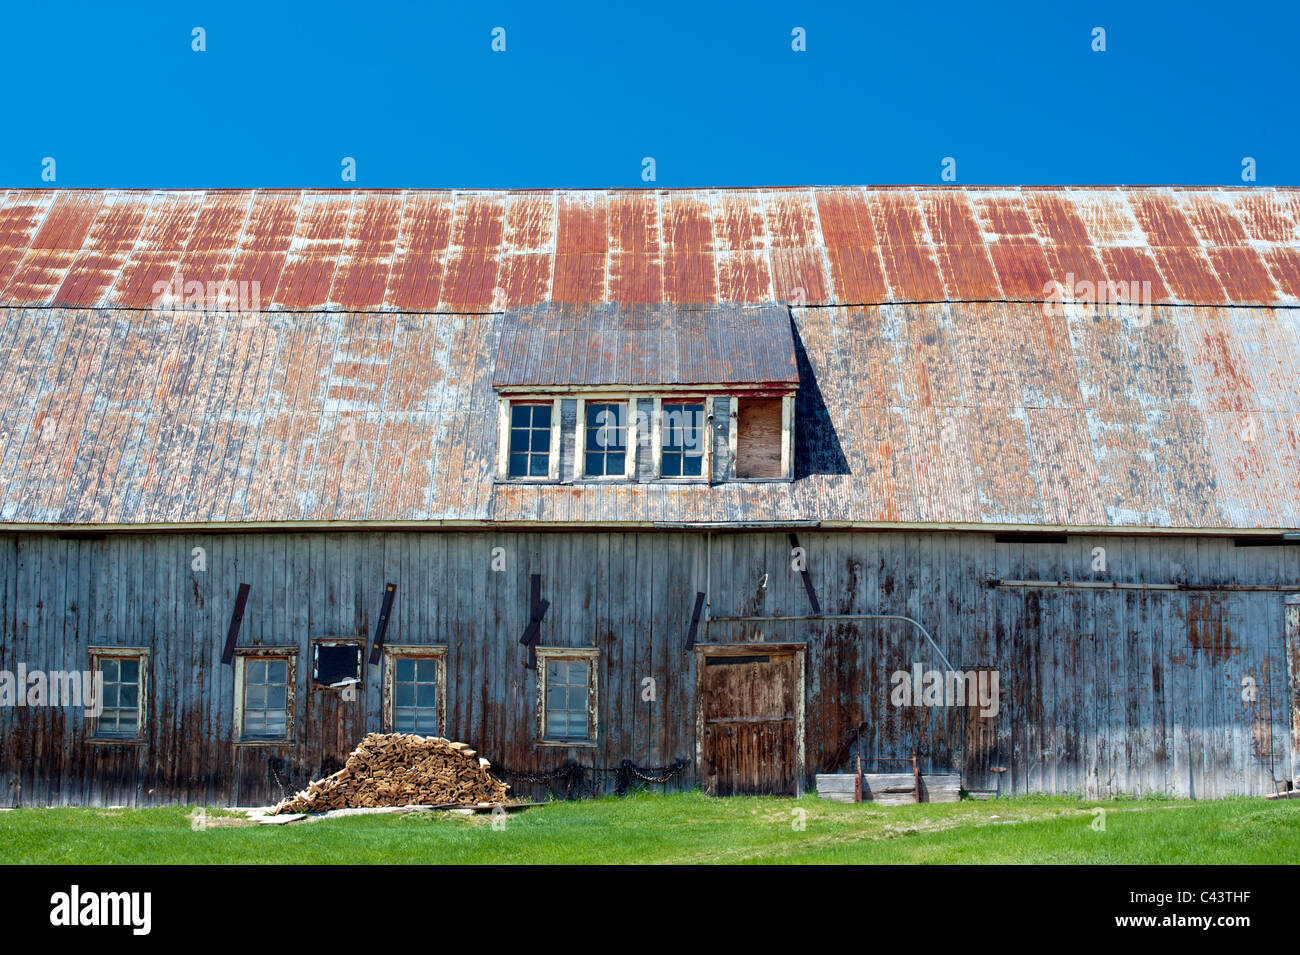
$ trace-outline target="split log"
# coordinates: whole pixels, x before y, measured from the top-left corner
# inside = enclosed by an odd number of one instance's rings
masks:
[[[508,786],[489,774],[490,764],[466,744],[435,737],[426,738],[411,734],[372,734],[366,736],[345,761],[342,769],[325,778],[311,782],[305,789],[277,804],[270,814],[321,812],[335,809],[419,805],[496,805],[505,802]]]

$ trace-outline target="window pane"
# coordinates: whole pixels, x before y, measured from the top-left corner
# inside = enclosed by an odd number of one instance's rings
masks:
[[[415,702],[415,688],[414,684],[407,682],[398,682],[394,688],[396,706],[413,706]]]
[[[508,451],[512,454],[526,453],[529,449],[531,431],[524,429],[519,429],[510,431],[509,447]]]
[[[585,455],[584,472],[587,476],[603,476],[606,474],[605,465],[605,455],[598,453],[589,453]]]
[[[129,684],[120,686],[118,694],[119,699],[118,704],[124,707],[133,707],[137,705],[138,693],[138,686],[134,684]]]
[[[394,711],[394,730],[398,732],[414,732],[415,726],[414,710],[407,708],[396,708]]]
[[[511,406],[511,414],[510,423],[512,428],[524,428],[528,427],[531,415],[531,406],[516,404]]]
[[[254,659],[246,662],[246,682],[266,683],[266,679],[267,665],[265,661]]]
[[[546,722],[546,735],[552,737],[561,738],[567,735],[567,723],[566,714],[562,711],[557,711],[553,712],[548,712]]]
[[[433,659],[419,659],[416,669],[417,677],[421,682],[435,682],[437,677],[437,661]]]
[[[562,661],[551,660],[547,662],[547,682],[552,685],[561,679],[562,667]]]
[[[419,711],[416,718],[414,731],[423,735],[436,735],[438,731],[436,711],[430,710],[426,711]]]
[[[120,660],[119,680],[122,682],[137,683],[139,676],[139,663],[138,659]]]
[[[684,456],[682,460],[685,476],[700,476],[702,473],[702,456],[694,455],[696,456]]]
[[[414,678],[415,664],[415,660],[398,658],[395,662],[395,679],[398,681],[410,681]]]
[[[268,682],[279,683],[287,683],[288,661],[280,660],[268,661]]]
[[[579,687],[575,686],[568,689],[568,702],[567,709],[584,712],[587,707],[587,691],[585,687]]]
[[[118,661],[114,659],[103,659],[100,663],[100,669],[103,674],[103,678],[105,682],[117,682],[119,672],[118,665]]]
[[[287,687],[284,685],[274,685],[267,688],[266,692],[267,706],[271,708],[276,708],[283,709],[287,707]]]
[[[416,684],[416,705],[422,707],[433,707],[436,703],[436,687],[431,684]]]
[[[266,730],[268,735],[278,736],[284,736],[287,730],[287,714],[283,711],[267,711],[266,716]]]
[[[529,476],[540,477],[544,477],[548,475],[548,457],[544,454],[530,455],[529,464]]]
[[[265,685],[259,684],[250,684],[246,686],[245,699],[245,707],[250,709],[259,708],[265,708],[267,701],[267,689]]]
[[[106,684],[103,689],[103,705],[105,708],[118,706],[118,694],[119,688],[118,684],[113,683],[111,684]]]
[[[511,454],[509,458],[508,473],[508,477],[522,477],[527,475],[527,454]]]
[[[569,662],[569,673],[570,683],[575,683],[585,685],[588,678],[588,666],[587,661],[580,659],[576,659]]]
[[[551,426],[551,415],[552,409],[550,405],[537,405],[532,407],[532,427],[535,429],[545,429],[549,430]]]
[[[531,436],[531,445],[529,450],[535,454],[545,454],[549,451],[550,431],[542,429],[535,429],[530,432]]]
[[[665,453],[662,458],[661,469],[663,477],[674,477],[681,476],[681,456],[677,454],[669,454]]]
[[[556,687],[552,686],[548,686],[547,691],[547,704],[548,710],[561,710],[565,708],[567,697],[567,690],[563,685]]]
[[[605,470],[606,475],[622,475],[625,471],[625,454],[622,452],[612,452],[606,455]]]
[[[588,737],[588,727],[587,716],[584,710],[580,712],[570,712],[568,715],[568,734],[571,738],[580,739],[584,739]]]

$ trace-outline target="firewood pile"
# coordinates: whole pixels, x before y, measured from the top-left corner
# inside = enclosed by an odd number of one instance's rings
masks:
[[[277,804],[270,814],[322,812],[335,809],[423,805],[466,805],[499,804],[505,802],[508,786],[491,776],[489,762],[464,743],[409,734],[388,734],[370,733],[347,759],[342,769],[327,777],[313,782],[305,789]]]

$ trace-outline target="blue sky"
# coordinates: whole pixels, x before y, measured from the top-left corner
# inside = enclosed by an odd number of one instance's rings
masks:
[[[126,13],[99,3],[10,3],[0,27],[0,73],[9,94],[0,102],[0,186],[41,186],[42,159],[54,157],[58,186],[612,187],[940,182],[943,157],[955,158],[957,183],[1241,184],[1242,159],[1255,158],[1258,185],[1300,184],[1296,37],[1300,34],[1300,3],[1154,4],[1137,13],[1129,3],[1006,3],[990,14],[974,4],[611,3],[264,3],[139,3]],[[356,184],[341,179],[342,157],[356,159]],[[191,51],[193,27],[206,30],[206,52]],[[1094,26],[1106,29],[1106,52],[1092,51]],[[491,50],[493,28],[505,28],[505,52]],[[806,51],[790,48],[795,27],[806,31]],[[655,182],[641,178],[645,156],[655,158]]]

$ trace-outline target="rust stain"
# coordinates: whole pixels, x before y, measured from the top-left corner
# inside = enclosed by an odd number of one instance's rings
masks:
[[[1194,595],[1189,597],[1186,611],[1180,612],[1186,623],[1189,644],[1193,651],[1203,654],[1214,664],[1221,664],[1241,653],[1241,648],[1234,634],[1225,622],[1221,597],[1217,595]]]
[[[92,521],[494,518],[508,521],[570,514],[574,520],[807,519],[1075,522],[1166,527],[1287,527],[1300,518],[1300,394],[1290,360],[1300,335],[1292,311],[1300,299],[1300,200],[1295,190],[904,188],[485,192],[11,190],[0,194],[0,389],[0,515],[11,521]],[[489,480],[496,446],[490,418],[494,312],[545,303],[760,303],[793,302],[795,321],[844,465],[832,468],[829,437],[810,437],[813,472],[790,488],[716,488],[703,498],[650,486],[579,494],[563,488],[498,489]],[[1154,320],[1143,325],[1112,311],[1044,313],[1044,285],[1066,279],[1150,283]],[[112,313],[114,308],[149,309],[162,286],[179,281],[257,283],[257,314]],[[1247,417],[1260,440],[1240,439]]]
[[[259,283],[262,307],[431,311],[489,307],[500,285],[510,306],[542,302],[761,301],[765,295],[812,305],[1042,298],[1047,281],[1149,282],[1156,301],[1211,305],[1274,305],[1300,302],[1300,203],[1292,190],[897,188],[504,192],[236,190],[188,192],[12,190],[0,196],[0,301],[9,305],[148,308],[159,281]]]

